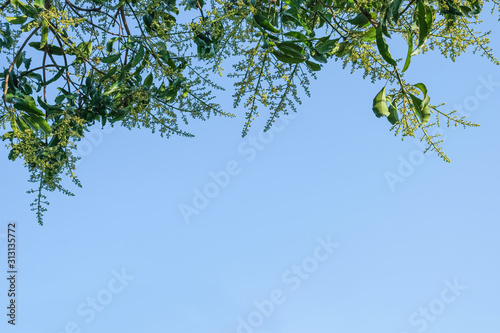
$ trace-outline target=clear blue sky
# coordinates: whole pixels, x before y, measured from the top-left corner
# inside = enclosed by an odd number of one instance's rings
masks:
[[[372,99],[380,87],[340,69],[339,64],[331,63],[312,84],[313,99],[305,99],[295,117],[283,118],[271,135],[260,133],[268,113],[261,109],[263,120],[255,123],[247,139],[241,139],[244,110],[236,110],[237,119],[213,118],[206,122],[194,121],[187,127],[196,137],[163,139],[146,131],[133,131],[117,128],[106,133],[94,128],[93,142],[88,138],[78,173],[85,188],[75,190],[76,198],[52,193],[44,227],[38,225],[30,208],[28,176],[21,163],[8,161],[3,147],[0,167],[4,176],[0,180],[1,234],[6,232],[8,221],[16,221],[18,244],[18,273],[17,326],[6,324],[7,280],[0,284],[3,311],[0,330],[20,333],[113,332],[241,333],[360,332],[412,333],[419,332],[500,332],[499,206],[500,68],[469,53],[455,63],[431,54],[415,57],[408,73],[409,82],[426,82],[433,103],[446,102],[446,111],[459,104],[481,128],[445,129],[445,149],[453,163],[446,164],[433,153],[421,155],[416,139],[396,139],[386,120],[376,118],[371,110]],[[389,184],[386,178],[389,172],[405,181]],[[230,110],[231,100],[223,95],[220,100]],[[0,238],[3,254],[6,246],[6,238]],[[492,37],[498,50],[498,31]]]

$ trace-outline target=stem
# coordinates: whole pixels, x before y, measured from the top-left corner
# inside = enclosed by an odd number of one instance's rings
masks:
[[[409,9],[412,4],[417,3],[418,3],[419,0],[411,0],[407,6],[399,15],[401,16]]]
[[[0,8],[0,11],[2,11],[10,4],[10,0],[6,1]]]
[[[359,3],[357,0],[354,0],[354,2],[360,11],[369,21],[375,28],[377,28],[379,23],[372,18],[371,14],[364,9]]]

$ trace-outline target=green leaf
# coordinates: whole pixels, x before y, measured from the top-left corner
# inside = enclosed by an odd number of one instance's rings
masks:
[[[314,71],[319,71],[321,70],[321,66],[320,65],[310,61],[305,61],[306,64],[308,68]]]
[[[46,82],[46,85],[48,85],[58,80],[62,75],[66,69],[66,67],[61,67],[54,77],[53,77]]]
[[[176,89],[173,87],[169,87],[166,92],[165,96],[164,97],[166,101],[166,102],[170,102],[174,101],[177,96],[178,88]]]
[[[304,35],[302,33],[294,31],[292,31],[284,34],[285,36],[297,39],[298,40],[308,40],[308,38]]]
[[[45,136],[49,136],[51,132],[51,127],[43,117],[33,116],[29,118],[35,123],[39,125],[39,128],[41,131]]]
[[[61,109],[61,107],[56,105],[57,106],[53,106],[43,101],[41,97],[39,96],[38,95],[37,100],[39,104],[46,112],[53,111],[60,111]]]
[[[53,135],[47,146],[47,148],[54,147],[59,143],[61,139],[60,139],[59,135]]]
[[[258,13],[254,15],[254,18],[258,25],[267,30],[275,33],[279,33],[280,31],[269,22],[269,20],[260,13]]]
[[[62,103],[62,101],[67,97],[63,94],[58,96],[55,99],[56,104],[58,104]]]
[[[390,115],[390,113],[387,106],[386,91],[386,87],[385,85],[375,97],[373,100],[373,105],[372,109],[377,117],[388,116]]]
[[[25,69],[28,70],[29,70],[29,69],[31,62],[31,58],[26,58],[24,55],[23,60],[23,62],[25,66]]]
[[[15,108],[26,112],[30,115],[33,116],[45,116],[45,114],[40,110],[36,107],[36,105],[35,101],[32,96],[26,95],[21,96],[23,97],[17,96],[13,98]]]
[[[32,130],[37,131],[38,131],[40,127],[40,125],[31,118],[33,117],[26,116],[22,116],[20,117]]]
[[[339,40],[338,37],[337,39],[329,40],[327,40],[323,42],[318,42],[315,46],[316,51],[321,54],[323,54],[330,53],[337,44]]]
[[[378,26],[381,26],[383,34],[388,38],[391,38],[391,36],[388,30],[387,21],[387,11],[384,16],[381,19]]]
[[[42,84],[43,80],[41,75],[38,73],[30,72],[25,75],[25,76],[32,79],[36,80],[38,84]]]
[[[45,1],[43,0],[35,0],[34,4],[35,8],[40,9],[45,9]]]
[[[151,30],[153,22],[154,22],[152,16],[151,16],[147,14],[143,16],[143,20],[147,29]],[[148,32],[150,32],[149,30]]]
[[[434,14],[432,8],[421,1],[417,3],[417,20],[419,31],[419,42],[417,48],[412,52],[412,56],[418,54],[421,48],[426,41],[429,35],[432,28],[433,18]]]
[[[463,15],[462,11],[458,8],[457,8],[452,0],[444,0],[445,4],[446,5],[442,6],[441,11],[442,14],[450,14],[454,15],[461,16]]]
[[[145,51],[143,45],[141,44],[137,53],[133,59],[132,62],[131,66],[133,67],[139,64],[143,58],[144,57]]]
[[[30,42],[28,45],[38,50],[41,50],[41,42]]]
[[[375,27],[371,27],[365,32],[361,40],[367,42],[371,42],[375,40],[376,38],[376,31]]]
[[[398,20],[400,15],[399,12],[401,6],[404,1],[405,0],[393,0],[389,5],[388,12],[389,18],[392,18],[396,23]]]
[[[26,52],[24,51],[17,57],[16,62],[16,67],[18,68],[22,65]]]
[[[25,15],[21,15],[23,16],[9,17],[5,17],[6,20],[10,23],[15,25],[19,24],[23,24],[27,19],[28,17]]]
[[[411,29],[409,29],[407,34],[408,42],[408,50],[406,60],[404,66],[402,70],[403,73],[407,70],[411,62],[412,51],[413,47],[413,40],[412,33]]]
[[[421,99],[410,93],[411,94],[409,94],[416,112],[421,122],[421,125],[424,125],[429,121],[430,117],[430,110],[428,106],[426,104],[424,107],[424,101]]]
[[[396,62],[392,57],[390,53],[388,44],[385,41],[385,40],[382,29],[382,24],[379,24],[376,31],[376,40],[378,49],[383,59],[393,66],[397,66]]]
[[[326,64],[327,63],[327,59],[325,55],[321,54],[320,54],[316,51],[314,51],[310,53],[311,57],[318,62]]]
[[[62,56],[64,54],[63,49],[60,48],[60,47],[52,45],[45,45],[45,48],[42,48],[42,43],[40,42],[30,42],[28,45],[38,50],[43,51],[46,47],[50,53],[54,55]]]
[[[287,41],[275,44],[278,48],[281,51],[286,55],[293,58],[301,58],[303,55],[303,51],[304,51],[302,47],[294,42],[290,41]]]
[[[48,39],[49,25],[49,24],[47,20],[43,20],[42,22],[41,35],[41,41],[40,48],[43,48],[46,44]]]
[[[430,98],[427,94],[427,90],[426,86],[422,83],[416,83],[418,84],[414,84],[413,86],[421,90],[424,96],[422,103],[422,108],[425,108],[428,104],[430,102]]]
[[[104,96],[112,94],[120,90],[120,88],[123,83],[122,81],[117,81],[119,82],[114,83],[108,90],[103,93]]]
[[[119,54],[115,54],[102,58],[101,60],[102,62],[107,64],[116,62],[116,61],[120,59],[121,55],[121,54],[117,53]]]
[[[26,123],[22,118],[23,117],[16,117],[16,122],[18,126],[19,130],[21,130],[23,132],[27,129],[29,129],[29,127]]]
[[[17,1],[18,6],[21,11],[26,15],[31,18],[37,18],[38,16],[38,10],[37,10],[29,5],[30,4],[26,4],[20,1]]]
[[[277,50],[273,50],[272,54],[280,61],[286,63],[292,64],[301,63],[305,61],[305,58],[297,58],[288,56],[281,52]]]
[[[48,49],[51,54],[55,55],[62,56],[64,53],[63,49],[57,46],[52,45],[48,45]]]
[[[106,45],[106,49],[108,53],[112,53],[113,49],[113,45],[118,39],[119,41],[119,37],[114,37],[112,38],[108,41]]]
[[[118,68],[116,67],[111,68],[102,78],[102,81],[104,81],[108,79],[113,75],[116,73]]]
[[[36,9],[40,10],[44,10],[45,8],[45,0],[35,0],[35,4],[34,4]]]
[[[145,79],[143,85],[148,89],[150,88],[153,82],[153,76],[151,72]]]
[[[391,103],[390,102],[388,110],[389,112],[388,121],[393,125],[399,122],[399,117],[397,108]]]
[[[369,24],[370,22],[368,18],[362,13],[360,13],[355,17],[346,21],[358,27],[363,27]]]
[[[14,161],[16,160],[20,153],[18,150],[16,150],[12,149],[9,153],[8,158],[9,160]]]
[[[301,1],[297,0],[284,0],[284,1],[288,6],[292,8],[296,11],[298,11],[299,10]]]
[[[479,0],[475,0],[471,2],[472,10],[471,14],[475,15],[479,14],[482,10],[482,6]]]

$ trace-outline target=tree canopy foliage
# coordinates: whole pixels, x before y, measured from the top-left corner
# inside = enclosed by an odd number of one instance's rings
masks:
[[[31,174],[30,181],[35,183],[33,208],[41,225],[46,202],[45,191],[57,190],[73,195],[61,185],[62,177],[67,176],[80,187],[75,171],[75,147],[89,127],[117,123],[128,128],[148,128],[167,137],[173,134],[193,136],[182,128],[193,118],[207,119],[211,116],[236,117],[224,110],[215,98],[222,86],[214,82],[215,76],[226,76],[227,86],[234,87],[234,107],[243,106],[246,110],[243,137],[247,134],[253,120],[263,110],[270,113],[264,130],[268,130],[279,116],[296,110],[300,88],[309,96],[308,83],[323,67],[335,62],[353,71],[360,71],[373,82],[380,81],[380,91],[373,99],[373,111],[377,117],[386,117],[396,135],[421,137],[443,160],[450,161],[441,148],[439,135],[431,135],[429,128],[445,123],[456,126],[476,126],[453,112],[442,111],[439,105],[432,104],[425,84],[421,82],[406,82],[404,74],[410,67],[412,57],[434,50],[453,60],[469,47],[499,64],[488,46],[488,32],[476,31],[485,2],[479,0],[226,0],[28,0],[8,0],[0,6],[0,48],[5,60],[1,74],[2,96],[0,118],[4,131],[2,138],[9,148],[9,160],[23,159]],[[408,54],[402,59],[394,58],[388,47],[397,40],[407,43]],[[492,9],[498,11],[498,1],[492,0]],[[224,63],[232,65],[232,70],[223,70]]]

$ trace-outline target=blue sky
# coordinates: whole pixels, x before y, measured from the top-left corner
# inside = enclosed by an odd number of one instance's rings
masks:
[[[17,327],[8,326],[5,314],[0,326],[8,332],[74,333],[135,332],[273,333],[326,332],[499,332],[500,302],[498,257],[500,164],[497,145],[500,140],[500,70],[485,59],[468,53],[454,62],[430,54],[415,57],[408,73],[409,82],[426,82],[433,103],[446,102],[445,111],[461,105],[471,121],[482,124],[479,128],[462,129],[444,128],[444,148],[453,163],[446,164],[434,153],[421,154],[417,139],[399,140],[389,129],[388,121],[376,118],[371,109],[372,98],[382,87],[340,69],[339,64],[331,63],[312,84],[313,98],[304,98],[298,113],[280,120],[269,134],[261,133],[267,114],[261,109],[262,121],[254,123],[247,139],[241,139],[244,109],[235,110],[237,119],[213,118],[206,122],[194,121],[186,128],[196,134],[196,138],[161,138],[146,131],[95,128],[83,144],[78,172],[84,189],[75,189],[76,198],[52,193],[44,227],[39,226],[29,208],[27,174],[20,162],[7,161],[5,148],[0,166],[6,176],[0,179],[1,243],[5,250],[7,224],[15,220],[18,245]],[[6,280],[0,285],[5,312],[8,286]],[[220,100],[231,112],[230,91]],[[388,173],[400,177],[398,182],[387,182]],[[497,32],[492,46],[499,47]]]

